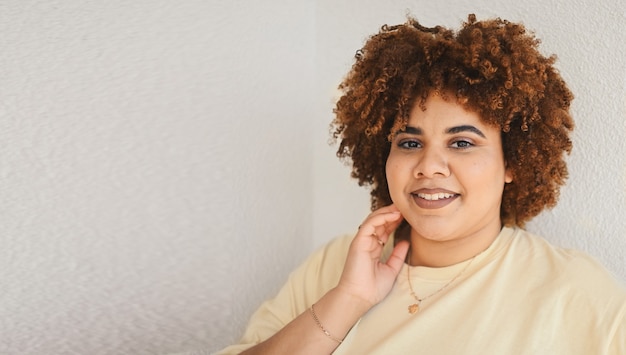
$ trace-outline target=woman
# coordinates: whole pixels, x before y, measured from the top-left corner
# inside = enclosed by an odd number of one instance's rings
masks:
[[[344,93],[336,106],[335,138],[340,139],[338,157],[352,159],[352,176],[372,188],[372,213],[364,220],[355,236],[336,239],[314,254],[292,274],[280,293],[256,311],[240,344],[225,348],[220,354],[390,354],[626,354],[626,293],[600,265],[581,253],[559,249],[520,228],[545,208],[554,206],[567,175],[564,154],[572,149],[569,134],[574,125],[568,111],[573,96],[553,65],[555,59],[542,56],[537,50],[538,42],[522,25],[500,20],[479,21],[471,14],[458,33],[441,27],[425,28],[412,18],[406,24],[382,28],[356,55],[356,63],[340,87]]]

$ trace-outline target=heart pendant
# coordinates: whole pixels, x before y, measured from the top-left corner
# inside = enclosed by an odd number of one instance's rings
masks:
[[[417,303],[408,306],[408,310],[410,314],[414,314],[418,312],[419,310],[419,305]]]

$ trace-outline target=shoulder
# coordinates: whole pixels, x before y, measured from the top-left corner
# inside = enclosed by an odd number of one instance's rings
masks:
[[[549,340],[551,345],[559,349],[576,349],[577,353],[610,354],[623,354],[626,348],[626,289],[610,272],[591,256],[581,251],[563,248],[553,245],[545,239],[530,232],[515,228],[511,233],[506,234],[506,247],[491,269],[497,270],[495,275],[503,280],[505,287],[513,291],[507,295],[506,302],[500,306],[504,309],[510,302],[514,305],[508,314],[514,314],[517,308],[522,310],[521,317],[530,328],[534,324],[550,336]]]
[[[245,332],[239,343],[228,347],[216,354],[237,354],[244,350],[269,338],[306,310],[323,295],[338,283],[352,238],[347,235],[332,240],[312,253],[300,266],[290,273],[288,280],[282,287],[274,298],[265,301],[254,313],[249,321]]]
[[[527,231],[518,229],[511,244],[511,250],[524,269],[537,283],[549,288],[559,289],[561,294],[565,294],[587,300],[592,303],[602,300],[612,304],[618,308],[623,308],[626,304],[626,289],[614,276],[595,259],[586,253],[577,250],[561,248],[553,245],[543,238]]]
[[[321,247],[314,252],[309,259],[320,259],[320,261],[333,263],[339,262],[343,265],[352,241],[354,236],[345,234],[345,235],[337,237],[331,240]]]
[[[336,274],[338,280],[338,275],[341,271],[345,262],[351,242],[353,238],[351,235],[342,235],[331,240],[321,247],[315,250],[300,266],[294,273],[305,271],[312,272],[318,275],[334,278]]]
[[[301,307],[307,307],[336,285],[340,278],[352,239],[351,235],[345,235],[333,239],[321,247],[316,250],[301,264],[290,275],[287,284],[293,288],[294,293],[300,293],[303,297]]]

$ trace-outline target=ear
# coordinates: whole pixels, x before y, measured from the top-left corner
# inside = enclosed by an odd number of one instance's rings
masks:
[[[511,183],[513,180],[513,174],[510,168],[507,167],[508,164],[505,164],[505,183]]]

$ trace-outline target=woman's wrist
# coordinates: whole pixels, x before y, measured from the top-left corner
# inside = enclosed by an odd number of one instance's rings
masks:
[[[373,305],[361,298],[343,290],[339,287],[335,287],[314,304],[314,311],[315,317],[310,317],[318,328],[317,330],[329,338],[329,341],[343,340],[347,334],[354,325]]]
[[[345,308],[346,312],[358,315],[358,319],[377,303],[341,285],[337,285],[326,294],[338,300],[336,301],[342,304]]]

